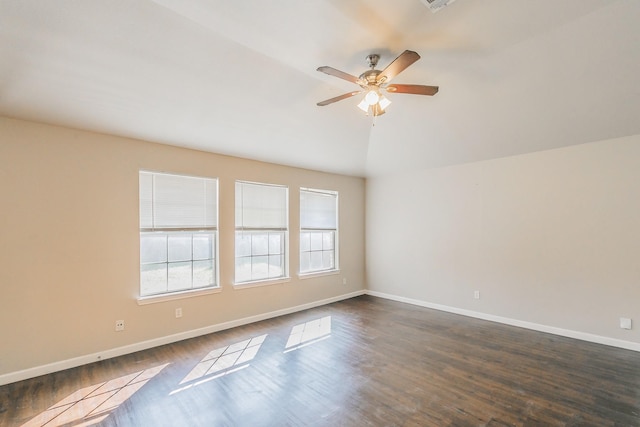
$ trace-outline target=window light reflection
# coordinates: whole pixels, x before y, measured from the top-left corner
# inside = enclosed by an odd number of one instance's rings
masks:
[[[249,339],[224,347],[213,350],[206,355],[185,377],[179,384],[193,383],[169,393],[174,394],[211,380],[240,370],[249,366],[249,362],[254,359],[267,336],[266,334]]]
[[[322,340],[329,338],[331,333],[331,316],[325,316],[325,317],[294,326],[287,341],[285,353],[291,351],[298,349],[305,346],[310,345]]]
[[[117,408],[139,390],[152,378],[169,364],[164,364],[105,382],[79,389],[20,427],[56,427],[64,425],[72,425],[76,427],[94,425],[104,420]]]

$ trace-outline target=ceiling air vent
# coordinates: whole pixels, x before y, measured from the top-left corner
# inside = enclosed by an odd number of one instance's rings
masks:
[[[424,4],[434,13],[440,10],[450,4],[454,2],[456,0],[421,0],[423,4]]]

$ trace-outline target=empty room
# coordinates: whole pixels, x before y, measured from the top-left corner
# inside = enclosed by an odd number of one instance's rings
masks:
[[[117,426],[640,426],[640,0],[312,0],[308,1],[0,0],[0,425],[4,427]]]

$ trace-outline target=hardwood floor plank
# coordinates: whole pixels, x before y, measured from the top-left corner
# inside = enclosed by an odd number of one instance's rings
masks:
[[[0,387],[0,425],[21,427],[70,425],[131,426],[341,426],[640,426],[640,353],[575,340],[367,296],[363,296],[317,308],[80,367]]]

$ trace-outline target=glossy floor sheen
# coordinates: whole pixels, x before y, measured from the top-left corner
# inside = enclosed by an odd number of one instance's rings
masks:
[[[573,340],[371,297],[363,296],[310,310],[25,381],[0,387],[0,426],[102,425],[107,426],[572,426],[640,426],[640,353]]]

